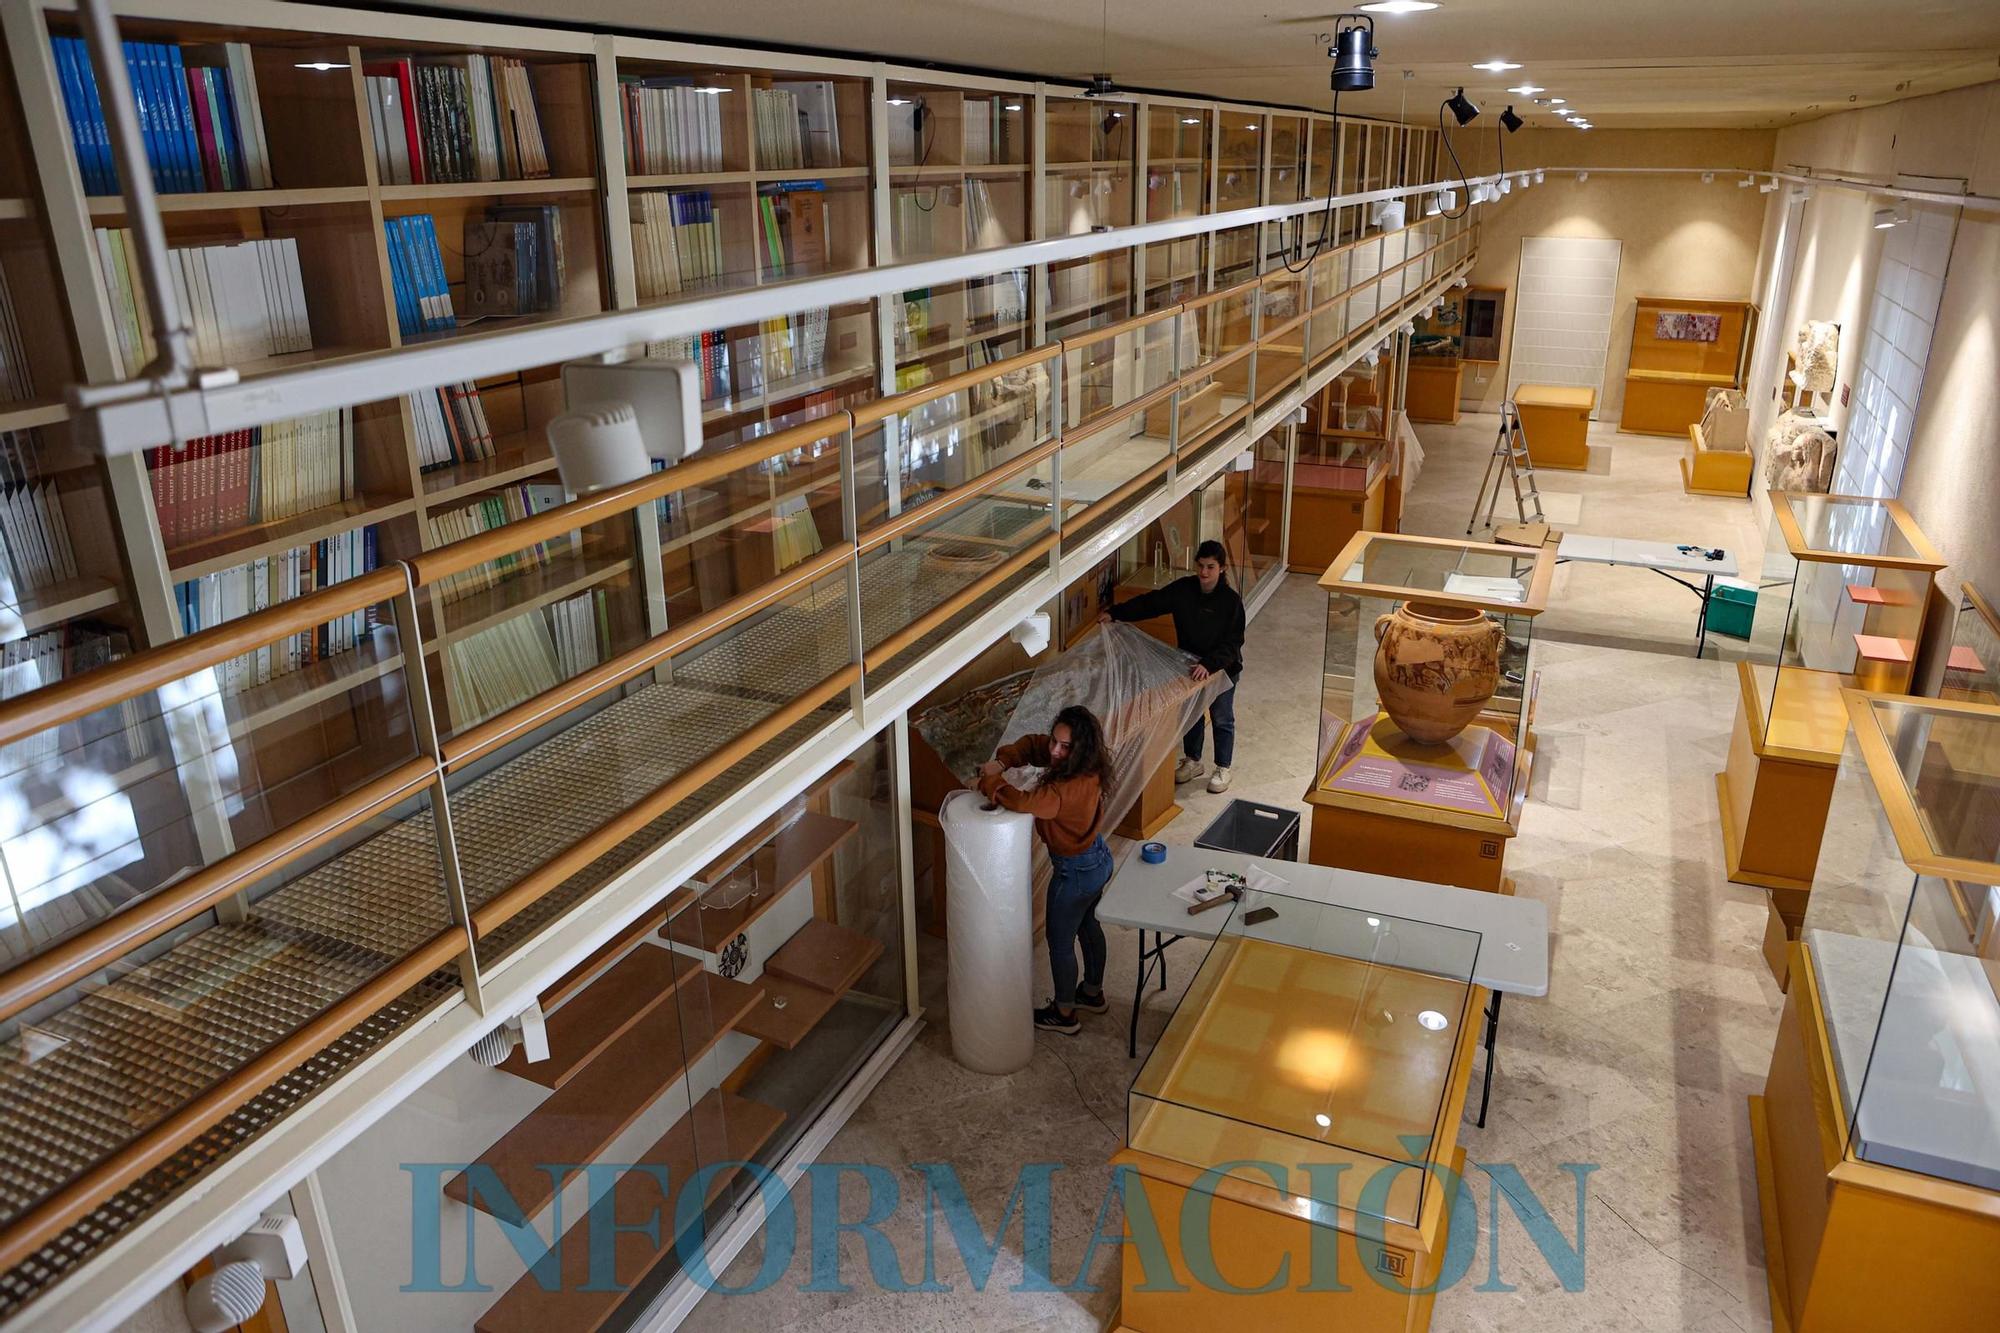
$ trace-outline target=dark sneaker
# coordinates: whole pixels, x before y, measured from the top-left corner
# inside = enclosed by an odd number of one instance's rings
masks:
[[[1108,1013],[1108,999],[1102,991],[1092,992],[1079,988],[1076,994],[1075,1006],[1077,1010],[1100,1014]]]
[[[1053,1003],[1034,1012],[1034,1026],[1038,1029],[1066,1035],[1075,1035],[1079,1033],[1081,1025],[1074,1013],[1064,1016]]]

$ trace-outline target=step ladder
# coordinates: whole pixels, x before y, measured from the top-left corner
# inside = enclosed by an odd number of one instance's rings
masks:
[[[1503,402],[1498,434],[1466,531],[1468,537],[1481,527],[1492,530],[1503,483],[1511,485],[1519,524],[1546,523],[1525,434],[1513,401]]]

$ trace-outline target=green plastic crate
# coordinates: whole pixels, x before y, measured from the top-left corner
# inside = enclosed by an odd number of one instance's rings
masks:
[[[1718,581],[1707,607],[1706,620],[1708,632],[1744,639],[1750,638],[1757,597],[1756,588],[1735,583]]]

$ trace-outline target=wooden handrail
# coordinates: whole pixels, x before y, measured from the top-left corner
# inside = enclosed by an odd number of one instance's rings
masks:
[[[1097,510],[1115,508],[1162,478],[1174,462],[1174,455],[1170,453],[1167,457],[1152,465],[1112,491],[1086,504],[1079,514],[1087,514]]]
[[[1301,313],[1290,318],[1285,323],[1270,330],[1261,332],[1256,345],[1262,347],[1270,347],[1273,340],[1295,331],[1302,326],[1310,313]]]
[[[761,748],[822,705],[848,689],[860,678],[860,668],[849,664],[794,701],[782,707],[567,848],[476,909],[473,914],[474,936],[483,938],[702,787]]]
[[[893,416],[903,413],[948,394],[994,378],[1001,374],[1038,362],[1056,360],[1059,367],[1050,374],[1059,375],[1060,342],[1052,342],[977,368],[969,369],[893,396],[858,405],[850,411],[857,431]]]
[[[147,650],[107,666],[42,687],[0,705],[0,747],[177,682],[193,674],[343,615],[393,598],[409,586],[402,565],[387,566],[304,596]]]
[[[1210,361],[1192,368],[1180,378],[1180,387],[1192,387],[1196,381],[1211,377],[1250,355],[1256,349],[1256,342],[1250,341]]]
[[[0,1237],[0,1272],[15,1267],[99,1205],[178,1152],[194,1139],[381,1009],[403,991],[468,949],[468,938],[464,928],[453,925],[401,961],[377,975],[291,1035],[272,1045],[248,1064],[19,1217]]]
[[[855,556],[855,544],[842,542],[786,570],[781,578],[665,631],[591,669],[538,694],[469,729],[439,742],[445,771],[457,771],[495,749],[587,701],[621,685],[842,567]]]
[[[1057,340],[1065,353],[1111,339],[1175,316],[1184,311],[1184,306],[1173,305],[1075,335]]]
[[[1183,455],[1189,450],[1204,447],[1246,420],[1252,412],[1252,404],[1246,403],[1219,417],[1197,432],[1191,439],[1179,442],[1176,453]]]
[[[940,625],[986,595],[1021,569],[1045,556],[1058,540],[1058,533],[1051,532],[965,588],[947,598],[904,628],[864,653],[864,664],[867,670],[876,670],[908,647],[932,632]]]
[[[1228,298],[1255,292],[1261,284],[1261,278],[1252,277],[1233,286],[1190,298],[1182,304],[1181,308],[1184,312],[1191,313]]]
[[[1164,384],[1139,397],[1103,410],[1081,421],[1072,429],[1078,433],[1078,439],[1064,439],[1064,444],[1074,444],[1101,432],[1106,426],[1144,412],[1164,401],[1182,386],[1188,376],[1176,376]]]
[[[547,511],[420,554],[410,561],[415,583],[421,588],[534,545],[635,509],[648,502],[697,486],[846,431],[850,423],[846,412],[836,412],[716,454],[701,454],[656,474],[593,493]]]
[[[1970,581],[1961,581],[1960,591],[1963,597],[1972,603],[1977,614],[1986,624],[1990,632],[2000,637],[2000,615]]]
[[[326,843],[346,828],[404,799],[434,778],[436,769],[428,759],[414,758],[379,778],[313,811],[309,816],[215,862],[0,973],[0,1021],[112,964],[124,955],[180,925],[265,875],[275,872]]]
[[[859,551],[865,554],[976,499],[995,491],[1056,454],[1061,449],[1061,441],[1051,439],[1002,466],[900,514],[864,534],[859,544]]]

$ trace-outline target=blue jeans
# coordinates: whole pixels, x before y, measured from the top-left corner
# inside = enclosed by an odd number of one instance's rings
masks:
[[[1048,891],[1045,930],[1057,1008],[1067,1013],[1074,1008],[1078,983],[1076,945],[1082,945],[1084,982],[1096,992],[1102,989],[1108,953],[1106,937],[1095,915],[1095,907],[1114,869],[1113,857],[1101,836],[1083,852],[1075,856],[1051,855],[1053,872]]]
[[[1215,699],[1208,712],[1208,718],[1212,720],[1215,734],[1215,760],[1218,767],[1226,768],[1232,765],[1235,734],[1234,702],[1236,684],[1232,677],[1231,688]],[[1185,734],[1183,740],[1184,755],[1191,760],[1199,760],[1202,754],[1204,735],[1204,719],[1198,716],[1193,725]]]

